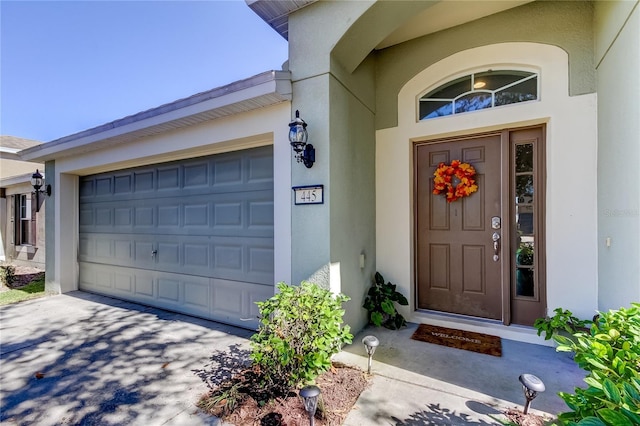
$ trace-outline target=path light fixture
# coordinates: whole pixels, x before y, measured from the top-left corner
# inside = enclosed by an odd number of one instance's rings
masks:
[[[526,401],[523,412],[524,414],[528,413],[529,406],[532,400],[536,397],[538,393],[545,391],[545,386],[543,382],[536,376],[531,374],[526,373],[520,375],[519,379],[522,384],[523,390],[525,397]]]
[[[320,389],[316,386],[311,385],[303,387],[300,391],[299,394],[303,401],[305,409],[309,416],[309,421],[311,426],[315,425],[314,424],[314,417],[316,412],[318,400],[320,393]]]
[[[371,370],[372,358],[374,353],[376,349],[379,345],[379,340],[375,336],[371,335],[366,335],[362,340],[368,355],[368,368],[367,373],[371,375]]]
[[[298,110],[297,109],[295,119],[289,123],[289,141],[294,150],[297,162],[302,162],[307,168],[311,168],[315,160],[315,150],[312,144],[307,144],[308,134],[306,129],[307,123],[301,118]]]
[[[44,189],[40,189],[44,186],[44,179],[42,175],[37,168],[36,171],[31,178],[31,185],[33,186],[36,198],[36,211],[40,211],[39,194],[43,193],[50,197],[52,191],[51,189],[51,185],[47,184]]]

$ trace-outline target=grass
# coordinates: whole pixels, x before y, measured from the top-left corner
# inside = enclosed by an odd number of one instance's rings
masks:
[[[43,275],[42,277],[35,280],[25,286],[0,293],[0,306],[37,298],[45,296],[45,285],[44,283],[45,279]]]

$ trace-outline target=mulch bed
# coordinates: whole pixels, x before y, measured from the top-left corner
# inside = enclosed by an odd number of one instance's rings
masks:
[[[333,367],[328,371],[320,375],[316,380],[316,384],[321,390],[322,409],[318,410],[315,419],[315,426],[340,426],[356,402],[360,394],[365,390],[369,383],[366,373],[356,368],[339,363],[334,363]],[[302,401],[296,392],[292,392],[285,398],[280,398],[261,407],[253,398],[249,397],[243,402],[230,414],[222,419],[237,426],[307,426],[309,422],[308,415],[304,408]]]

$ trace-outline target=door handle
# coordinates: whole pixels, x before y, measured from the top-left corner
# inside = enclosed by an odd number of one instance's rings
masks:
[[[153,250],[152,250],[151,254],[152,258],[156,258],[155,257],[157,254],[157,250],[155,249]]]
[[[496,232],[494,232],[492,236],[494,253],[493,257],[493,261],[495,262],[499,261],[500,241],[500,234]]]

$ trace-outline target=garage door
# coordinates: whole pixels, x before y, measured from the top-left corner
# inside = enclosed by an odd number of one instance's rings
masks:
[[[80,289],[250,328],[256,328],[258,311],[255,302],[266,299],[274,294],[273,199],[273,152],[271,146],[82,177],[80,183],[79,248]]]

